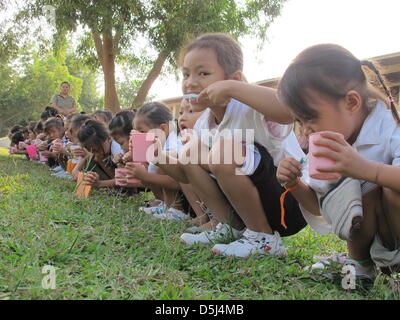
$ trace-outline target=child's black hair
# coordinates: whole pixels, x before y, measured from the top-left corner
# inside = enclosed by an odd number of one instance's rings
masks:
[[[14,133],[11,138],[11,143],[14,145],[18,145],[19,143],[20,142],[25,140],[24,137],[23,133],[20,131],[18,131]]]
[[[132,123],[135,116],[136,111],[129,110],[125,110],[116,114],[111,121],[109,125],[109,128],[111,135],[114,135],[129,136],[131,131],[133,127]]]
[[[308,98],[308,89],[314,90],[333,100],[344,98],[349,90],[357,90],[363,100],[363,103],[366,107],[368,98],[381,98],[381,94],[368,83],[367,78],[361,66],[365,66],[371,69],[377,76],[389,98],[393,116],[399,124],[400,120],[395,106],[394,101],[380,73],[373,63],[368,61],[360,61],[346,49],[338,45],[330,44],[322,44],[310,47],[301,52],[290,65],[285,72],[279,83],[278,90],[279,97],[286,103],[296,116],[305,120],[310,120],[318,117],[318,111],[310,108],[307,102]],[[385,98],[383,99],[388,106],[388,104]]]
[[[63,122],[60,118],[54,117],[47,120],[44,125],[44,130],[47,134],[49,129],[54,127],[59,128],[63,128],[64,126]]]
[[[35,126],[33,130],[36,134],[44,132],[44,126],[42,122],[40,121],[38,121]]]
[[[108,130],[103,123],[95,120],[87,120],[80,128],[77,136],[82,146],[88,149],[95,145],[102,146],[107,139],[110,135]]]
[[[149,126],[154,128],[158,127],[162,124],[167,124],[173,119],[171,110],[165,105],[161,103],[157,102],[151,102],[146,104],[139,108],[135,116],[138,117],[143,117],[146,122]]]
[[[102,118],[105,122],[109,123],[111,120],[113,116],[112,112],[107,110],[96,110],[93,115]]]
[[[189,52],[195,49],[212,49],[217,57],[218,62],[223,69],[225,74],[225,77],[229,77],[237,71],[243,71],[243,54],[240,46],[238,42],[228,34],[220,33],[207,33],[200,36],[190,43],[183,48],[180,53],[180,63],[182,66],[185,55]]]
[[[72,117],[71,122],[70,130],[75,130],[80,128],[86,121],[91,119],[92,118],[88,115],[84,114],[79,114]]]
[[[54,108],[50,106],[47,106],[43,112],[42,112],[40,117],[41,119],[41,120],[45,121],[50,118],[52,117],[56,117],[59,114],[57,110]]]
[[[28,130],[32,132],[35,132],[35,128],[37,124],[37,122],[35,121],[30,121],[28,125]]]
[[[10,132],[10,134],[13,134],[19,131],[22,131],[23,127],[24,126],[18,125],[13,125],[15,126],[11,127]]]

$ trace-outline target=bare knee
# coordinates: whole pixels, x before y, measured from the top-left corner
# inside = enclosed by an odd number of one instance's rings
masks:
[[[382,195],[383,199],[389,206],[390,207],[397,211],[400,210],[400,193],[396,191],[386,188],[382,188]]]
[[[213,174],[217,176],[222,175],[230,175],[235,174],[237,168],[243,165],[245,153],[245,149],[242,145],[231,140],[220,140],[214,144],[209,155],[208,161],[210,170]]]

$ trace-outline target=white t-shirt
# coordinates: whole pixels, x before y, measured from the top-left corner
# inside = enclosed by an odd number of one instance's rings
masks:
[[[394,119],[391,112],[382,101],[378,100],[377,104],[372,110],[364,122],[359,134],[356,140],[352,146],[360,155],[369,160],[379,162],[396,166],[400,166],[400,127]],[[308,168],[304,168],[303,172],[302,181],[311,187],[317,194],[320,197],[327,193],[337,181],[326,181],[313,179],[309,177]],[[331,227],[322,216],[315,216],[300,206],[305,219],[315,231],[321,234],[326,234],[331,232]],[[364,180],[359,182],[363,184]]]
[[[218,137],[218,135],[225,131],[230,131],[233,137],[237,137],[243,141],[246,141],[246,130],[251,130],[254,134],[254,141],[265,147],[274,160],[275,167],[281,160],[287,157],[293,157],[299,160],[305,155],[300,147],[293,131],[293,125],[283,125],[267,120],[264,115],[252,108],[236,100],[232,99],[227,106],[224,117],[218,125],[215,122],[215,117],[209,108],[204,111],[197,121],[193,129],[200,138],[203,143],[211,147],[212,139]],[[235,133],[235,129],[241,130]],[[257,154],[254,159],[257,161]]]
[[[183,145],[180,138],[179,138],[177,133],[175,130],[171,130],[173,131],[170,131],[162,149],[164,152],[169,153],[175,150],[178,155]],[[148,168],[148,172],[152,173],[156,173],[156,168],[157,168],[154,164],[150,162]]]
[[[121,146],[114,140],[112,140],[111,145],[111,155],[114,156],[119,153],[124,154],[124,152]]]

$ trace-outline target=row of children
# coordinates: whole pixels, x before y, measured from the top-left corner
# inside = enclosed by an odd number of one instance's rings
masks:
[[[172,115],[168,108],[159,103],[147,103],[136,112],[124,111],[116,115],[107,126],[84,115],[74,116],[66,120],[65,126],[57,119],[46,120],[43,128],[52,140],[67,138],[81,147],[79,155],[81,159],[74,170],[79,170],[91,153],[98,170],[90,174],[85,182],[95,187],[106,187],[115,185],[113,168],[125,165],[126,179],[139,179],[130,185],[125,180],[125,186],[150,188],[159,202],[141,209],[157,218],[182,220],[190,218],[182,204],[175,200],[183,193],[197,217],[193,221],[194,227],[179,237],[186,245],[201,243],[213,244],[212,251],[216,254],[244,257],[254,254],[273,255],[287,255],[287,250],[280,238],[295,235],[308,224],[317,232],[323,234],[333,232],[347,243],[349,255],[327,259],[312,267],[321,268],[335,259],[354,266],[358,277],[373,279],[377,267],[386,272],[400,266],[399,236],[400,232],[400,120],[392,96],[375,65],[368,61],[360,61],[344,48],[328,44],[313,46],[300,53],[288,68],[281,79],[277,90],[246,83],[243,73],[243,60],[241,48],[235,40],[224,34],[206,34],[198,38],[183,49],[181,58],[183,99],[179,121],[180,135],[171,128]],[[155,132],[156,139],[163,149],[155,148],[150,165],[131,161],[137,147],[129,141],[132,128],[140,133]],[[293,131],[295,120],[300,124],[305,136],[313,137],[309,154],[305,155]],[[362,67],[368,68],[376,74],[388,96],[371,87]],[[45,155],[52,157],[51,151]]]

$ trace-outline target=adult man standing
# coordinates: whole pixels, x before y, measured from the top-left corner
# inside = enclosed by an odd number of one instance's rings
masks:
[[[65,116],[66,116],[71,113],[76,112],[76,103],[74,98],[70,96],[69,97],[70,85],[68,82],[62,82],[60,88],[60,93],[53,96],[50,102],[52,107],[56,109],[59,113]]]

